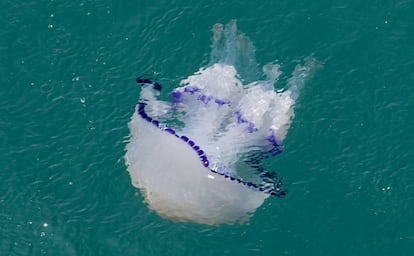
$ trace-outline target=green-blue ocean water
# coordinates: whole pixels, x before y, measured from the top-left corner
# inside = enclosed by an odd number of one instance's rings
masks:
[[[17,1],[3,0],[0,4],[0,231],[0,255],[339,255],[414,255],[414,0],[389,1],[238,1],[234,0],[220,1],[108,1]],[[248,225],[207,226],[189,223],[176,223],[161,218],[147,208],[139,191],[132,186],[123,158],[129,131],[127,126],[140,91],[134,80],[136,76],[146,74],[157,77],[167,91],[172,90],[183,79],[208,63],[211,43],[211,28],[216,23],[225,23],[236,18],[239,27],[252,41],[256,48],[256,61],[261,65],[277,60],[287,76],[294,66],[308,56],[313,56],[324,65],[307,84],[301,94],[295,109],[296,114],[284,145],[284,152],[271,160],[271,165],[288,184],[289,193],[286,198],[269,198],[255,213]]]

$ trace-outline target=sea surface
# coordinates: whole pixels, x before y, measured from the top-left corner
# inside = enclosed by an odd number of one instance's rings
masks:
[[[154,0],[119,1],[1,0],[0,8],[0,255],[268,255],[367,256],[414,255],[414,0],[384,1],[331,1],[261,0],[176,1]],[[139,96],[140,88],[135,82],[136,76],[145,75],[156,78],[164,87],[163,98],[184,79],[209,63],[212,29],[215,23],[226,23],[236,19],[238,27],[254,43],[257,63],[261,66],[267,63],[278,63],[282,67],[281,88],[295,66],[309,56],[318,60],[322,65],[302,91],[295,108],[295,115],[284,144],[284,152],[270,160],[271,168],[284,178],[289,192],[285,198],[270,197],[256,211],[248,223],[214,226],[177,222],[161,218],[147,207],[139,190],[132,186],[124,161],[125,149],[129,135],[128,124]]]

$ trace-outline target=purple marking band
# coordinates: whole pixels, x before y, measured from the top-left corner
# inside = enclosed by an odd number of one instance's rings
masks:
[[[185,142],[194,150],[195,150],[199,157],[201,162],[208,170],[221,176],[232,181],[235,181],[241,184],[246,186],[252,190],[261,191],[272,196],[283,197],[286,195],[286,191],[281,189],[281,187],[283,184],[280,179],[276,184],[272,183],[270,184],[272,185],[269,189],[269,185],[258,185],[251,182],[247,182],[242,180],[238,178],[233,177],[225,173],[220,172],[209,167],[209,161],[203,150],[198,146],[196,145],[194,141],[189,139],[187,136],[183,135],[181,136],[177,135],[175,130],[171,128],[165,127],[167,126],[160,127],[160,123],[156,120],[147,115],[145,111],[145,103],[140,102],[137,105],[136,109],[138,116],[152,124],[163,131],[167,132],[167,133],[175,136]]]
[[[238,110],[235,112],[237,119],[237,123],[242,124],[242,123],[246,123],[248,124],[247,131],[248,133],[252,133],[258,131],[258,127],[257,129],[252,122],[250,122],[243,118],[241,113],[240,110]]]
[[[171,95],[174,103],[180,103],[182,102],[182,98],[184,93],[189,93],[190,95],[199,94],[197,98],[197,99],[205,104],[209,104],[210,102],[214,102],[220,106],[226,105],[230,105],[230,100],[226,99],[217,99],[211,95],[201,94],[199,93],[203,90],[199,88],[194,86],[192,87],[185,87],[182,91],[178,90],[171,91]]]
[[[189,92],[190,94],[194,94],[194,93],[199,91],[201,90],[197,87],[185,87],[184,90],[184,92]]]

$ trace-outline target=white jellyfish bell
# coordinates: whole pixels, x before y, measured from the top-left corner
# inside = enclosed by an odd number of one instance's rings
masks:
[[[126,148],[126,163],[134,186],[139,188],[149,207],[162,217],[176,221],[184,221],[212,225],[245,222],[264,201],[269,196],[283,197],[286,193],[281,181],[274,173],[266,171],[261,165],[262,158],[279,153],[281,144],[286,136],[293,114],[293,109],[299,90],[316,65],[313,60],[308,60],[304,66],[297,66],[285,90],[280,92],[274,91],[274,84],[280,73],[277,65],[266,65],[263,69],[269,79],[262,81],[257,81],[244,85],[238,77],[237,64],[242,60],[240,50],[245,56],[255,51],[246,37],[237,31],[234,20],[224,27],[220,24],[214,27],[212,58],[216,58],[212,63],[181,82],[181,86],[171,91],[171,102],[162,101],[157,98],[161,90],[161,85],[147,78],[137,78],[137,82],[142,85],[140,98],[129,125],[131,136]]]

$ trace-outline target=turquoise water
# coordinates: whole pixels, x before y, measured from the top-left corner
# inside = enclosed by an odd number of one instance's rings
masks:
[[[28,1],[20,3],[6,0],[0,3],[0,79],[2,87],[0,94],[0,181],[0,255],[334,255],[414,255],[414,120],[414,72],[414,1],[315,1],[307,3],[303,1],[127,1]],[[134,80],[136,76],[146,74],[158,78],[166,93],[176,87],[178,82],[209,62],[212,26],[217,22],[224,23],[237,18],[238,26],[252,41],[256,48],[256,60],[261,65],[277,60],[281,65],[285,80],[295,65],[311,55],[324,65],[305,86],[295,110],[296,114],[284,144],[285,151],[269,163],[288,184],[289,193],[286,198],[268,198],[247,225],[208,226],[189,223],[175,223],[161,218],[147,208],[139,191],[132,186],[123,158],[129,132],[127,127],[140,91]]]

